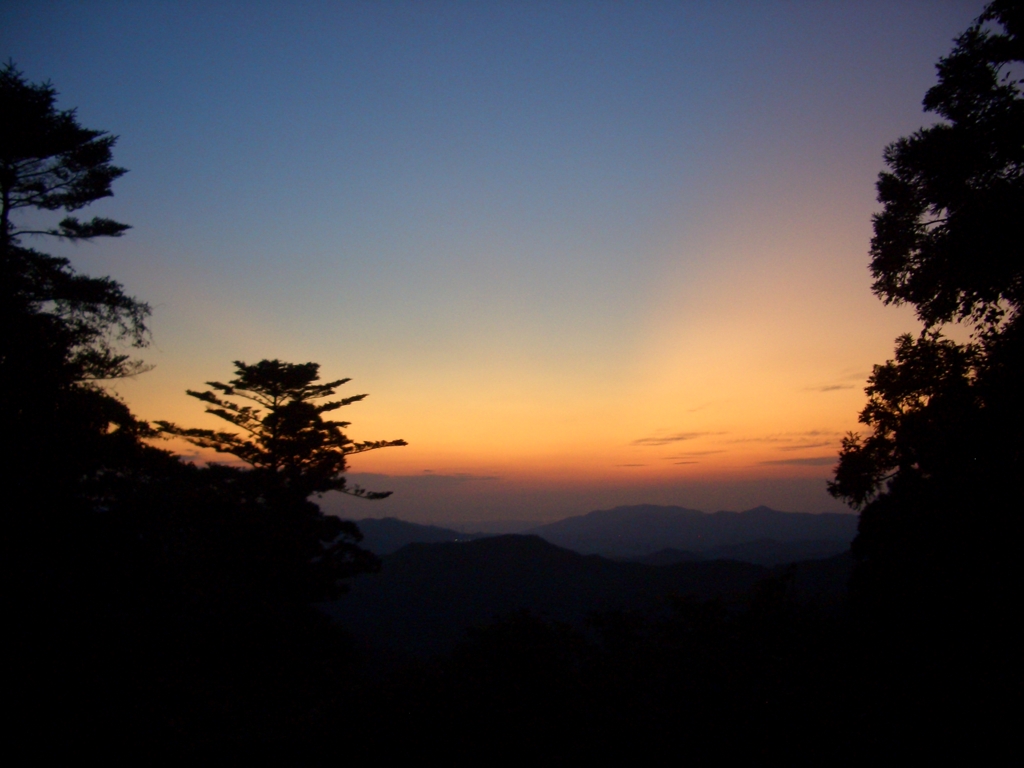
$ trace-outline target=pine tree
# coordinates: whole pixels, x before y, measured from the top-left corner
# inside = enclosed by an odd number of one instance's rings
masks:
[[[234,455],[246,462],[264,479],[269,492],[290,494],[300,499],[334,490],[369,499],[385,499],[391,492],[370,492],[356,486],[347,486],[344,476],[348,456],[376,449],[406,445],[405,440],[353,442],[342,430],[350,426],[349,422],[325,420],[323,415],[364,399],[367,395],[361,394],[326,402],[314,402],[333,396],[337,388],[349,382],[350,378],[319,383],[319,365],[315,363],[292,364],[274,360],[263,360],[253,365],[235,361],[236,377],[227,383],[206,382],[213,390],[201,391],[188,390],[188,394],[208,404],[207,412],[222,418],[240,429],[241,433],[198,429],[184,429],[167,422],[160,422],[160,427],[168,434],[184,437],[198,446]]]
[[[318,363],[289,364],[278,360],[263,360],[253,365],[235,361],[236,377],[226,383],[211,381],[209,391],[188,390],[188,394],[207,404],[207,411],[237,427],[238,432],[183,428],[168,422],[157,422],[164,434],[184,438],[201,447],[236,456],[252,467],[237,481],[245,491],[246,519],[235,525],[241,535],[244,528],[253,552],[263,552],[259,566],[251,569],[255,577],[267,582],[267,588],[295,600],[325,599],[334,596],[343,588],[342,579],[379,568],[379,560],[357,546],[363,538],[355,523],[324,514],[309,497],[333,490],[367,499],[385,499],[391,492],[371,492],[345,482],[348,456],[381,448],[407,445],[404,440],[353,442],[343,431],[350,423],[325,419],[323,415],[366,398],[365,393],[326,402],[349,378],[320,383]]]

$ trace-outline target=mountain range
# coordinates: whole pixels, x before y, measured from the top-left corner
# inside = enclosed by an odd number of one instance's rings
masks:
[[[624,610],[646,612],[665,610],[669,596],[689,596],[700,600],[719,599],[729,602],[741,601],[758,582],[787,572],[796,598],[831,604],[843,594],[853,562],[849,554],[794,565],[787,571],[742,562],[722,560],[653,565],[612,560],[596,555],[583,555],[554,545],[534,535],[503,535],[462,542],[413,543],[383,557],[382,572],[353,579],[347,596],[321,607],[366,648],[411,655],[427,655],[448,651],[465,636],[466,629],[520,610],[582,628],[593,613]]]
[[[770,566],[803,560],[829,557],[847,551],[856,532],[857,515],[825,513],[818,514],[782,512],[763,506],[741,512],[722,511],[710,514],[695,510],[672,506],[636,505],[596,511],[532,528],[524,533],[538,536],[545,541],[581,554],[600,554],[610,558],[658,564],[728,559]],[[356,521],[364,535],[363,546],[379,555],[391,554],[407,544],[473,541],[492,534],[465,533],[442,527],[410,523],[393,518],[369,519]]]

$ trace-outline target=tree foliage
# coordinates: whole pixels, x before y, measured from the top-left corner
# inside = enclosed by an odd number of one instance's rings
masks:
[[[932,331],[916,339],[908,334],[898,338],[894,360],[875,367],[867,386],[868,403],[860,414],[860,421],[871,429],[870,435],[863,439],[853,434],[844,438],[842,457],[829,490],[859,509],[873,498],[884,484],[899,474],[904,477],[912,473],[922,479],[933,478],[950,471],[950,464],[958,452],[953,449],[965,438],[956,428],[964,413],[978,407],[978,392],[973,385],[980,352],[975,346],[957,344]]]
[[[878,198],[884,209],[875,216],[871,249],[874,290],[887,303],[912,303],[927,327],[955,320],[966,320],[987,329],[995,328],[1005,317],[1017,315],[1024,300],[1024,255],[1020,250],[1024,217],[1024,101],[1021,97],[1021,66],[1024,61],[1024,11],[1019,1],[997,0],[957,39],[955,49],[937,64],[939,82],[925,95],[924,108],[942,118],[941,122],[902,138],[887,147],[884,157],[889,170],[879,175]]]
[[[30,492],[37,485],[82,499],[97,497],[96,481],[122,471],[128,453],[144,449],[138,438],[148,433],[148,426],[134,418],[125,405],[96,382],[138,373],[144,366],[126,353],[126,348],[146,345],[148,306],[126,294],[122,286],[110,278],[94,278],[78,274],[67,259],[46,254],[24,245],[28,237],[53,237],[77,241],[120,235],[130,227],[98,216],[86,222],[69,215],[53,225],[37,225],[52,211],[74,212],[112,194],[111,184],[126,171],[112,164],[112,149],[117,137],[79,125],[74,110],[58,110],[53,85],[29,83],[12,62],[0,69],[0,199],[0,310],[4,331],[0,338],[0,437],[13,459],[5,464],[10,486]]]
[[[1024,313],[1024,107],[1019,78],[1024,57],[1024,3],[998,0],[990,4],[937,66],[939,83],[929,91],[923,104],[944,121],[894,142],[884,154],[889,169],[878,177],[878,198],[884,209],[875,217],[871,267],[876,293],[887,302],[911,303],[925,327],[921,335],[898,338],[894,359],[875,367],[867,385],[868,402],[859,419],[870,430],[866,436],[851,434],[845,440],[829,491],[862,511],[854,551],[859,563],[854,584],[876,605],[887,604],[895,617],[912,605],[930,605],[933,615],[974,606],[973,621],[991,624],[1006,611],[995,606],[1020,587],[1021,573],[1011,548],[1019,544],[1024,503],[1021,439],[1024,429]],[[972,331],[971,342],[958,344],[942,334],[942,324],[958,321]]]
[[[939,81],[927,94],[923,105],[946,120],[892,143],[884,155],[890,170],[879,174],[878,195],[884,211],[875,216],[871,266],[875,290],[886,302],[913,303],[927,330],[917,339],[905,335],[898,340],[895,359],[875,368],[867,387],[869,401],[859,419],[873,431],[866,439],[852,434],[845,441],[831,492],[860,508],[878,496],[892,480],[913,474],[924,480],[950,476],[967,436],[957,425],[985,420],[997,432],[970,449],[977,457],[1006,442],[995,435],[1016,425],[1015,377],[1020,374],[1021,304],[1024,299],[1024,114],[1019,65],[1024,62],[1024,3],[996,0],[957,41],[954,50],[937,65]],[[935,326],[960,319],[979,332],[970,344],[957,344],[944,337]],[[990,416],[1004,411],[1001,428]]]
[[[354,522],[323,514],[309,496],[333,490],[368,499],[384,499],[390,492],[372,492],[346,483],[347,456],[386,447],[407,445],[404,440],[353,442],[343,431],[350,423],[326,419],[323,415],[364,399],[365,394],[327,401],[348,379],[320,382],[318,363],[290,364],[274,359],[251,364],[235,361],[236,376],[227,383],[212,381],[206,391],[188,390],[188,394],[207,404],[206,411],[234,425],[239,432],[184,428],[168,422],[157,422],[165,435],[183,437],[198,446],[239,457],[253,468],[244,472],[222,466],[208,469],[221,478],[220,485],[233,487],[238,498],[227,507],[238,510],[243,516],[227,527],[244,533],[246,543],[239,560],[245,562],[250,584],[261,583],[264,594],[279,594],[303,601],[335,598],[344,588],[343,579],[380,568],[377,558],[358,546],[363,537]]]
[[[55,105],[57,93],[50,83],[30,84],[10,61],[0,71],[0,103],[5,118],[0,124],[0,192],[3,198],[0,213],[0,246],[4,247],[24,234],[42,234],[75,240],[85,240],[100,236],[120,236],[129,226],[107,218],[95,217],[86,222],[69,215],[54,226],[43,228],[16,228],[11,219],[11,213],[24,208],[73,212],[112,194],[111,183],[127,171],[112,164],[112,150],[117,138],[103,131],[84,128],[79,124],[74,110],[57,110]]]
[[[303,498],[333,490],[371,499],[386,498],[390,492],[369,492],[357,486],[347,486],[344,476],[348,456],[380,448],[407,445],[403,440],[353,442],[342,430],[350,426],[349,422],[323,419],[323,415],[364,399],[366,393],[324,402],[314,402],[333,396],[337,388],[347,383],[349,378],[319,383],[319,365],[315,363],[291,364],[275,360],[261,360],[253,365],[235,361],[236,377],[227,383],[208,381],[211,390],[186,392],[208,405],[206,411],[234,425],[242,432],[228,432],[205,429],[186,429],[167,422],[159,422],[166,434],[184,437],[200,447],[234,455],[251,465],[273,487]]]
[[[306,697],[350,667],[348,653],[311,602],[339,597],[347,577],[379,569],[377,557],[358,546],[362,536],[354,523],[323,514],[308,495],[334,489],[372,498],[385,497],[344,485],[347,455],[403,442],[354,443],[342,431],[347,424],[323,416],[365,395],[325,402],[345,380],[320,383],[316,364],[292,365],[273,360],[239,368],[236,380],[195,395],[244,433],[179,430],[196,442],[246,458],[253,468],[193,466],[145,442],[157,433],[102,383],[144,369],[126,353],[147,344],[149,308],[112,279],[81,276],[67,259],[30,248],[35,242],[121,236],[129,226],[106,218],[78,219],[75,213],[112,193],[111,184],[126,172],[111,162],[116,137],[79,125],[74,110],[58,110],[52,85],[31,83],[11,63],[0,69],[0,442],[5,531],[0,550],[10,585],[7,604],[16,669],[8,686],[20,704],[15,729],[35,751],[54,722],[69,723],[63,744],[105,753],[138,740],[146,749],[195,739],[197,753],[209,754],[207,735],[241,721],[247,736],[317,708]],[[334,701],[337,687],[315,701]]]
[[[2,257],[3,313],[11,331],[5,335],[1,362],[4,384],[13,387],[17,378],[34,369],[41,375],[30,378],[30,387],[39,388],[42,378],[66,386],[138,373],[141,367],[121,350],[122,341],[137,347],[146,345],[149,307],[126,294],[121,285],[109,278],[93,278],[77,274],[67,259],[44,254],[22,245],[26,236],[48,236],[77,241],[106,236],[119,236],[130,227],[98,216],[87,222],[68,216],[52,227],[20,226],[15,215],[25,210],[74,212],[112,194],[111,183],[126,172],[112,163],[113,135],[79,126],[74,110],[57,110],[53,85],[28,83],[12,62],[0,69],[0,106],[5,117],[0,127],[0,253]]]

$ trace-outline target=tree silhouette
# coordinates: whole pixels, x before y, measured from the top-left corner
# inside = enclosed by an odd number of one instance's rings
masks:
[[[1021,214],[1024,209],[1024,101],[1021,97],[1020,65],[1024,60],[1024,10],[1017,0],[995,0],[957,41],[953,51],[937,63],[939,82],[924,96],[924,107],[944,120],[887,146],[884,157],[889,170],[880,174],[877,189],[884,210],[874,217],[874,237],[871,243],[873,290],[888,303],[912,303],[926,327],[961,319],[990,329],[1019,313],[1024,297],[1024,261],[1020,256]]]
[[[93,278],[77,274],[67,259],[41,253],[23,244],[27,237],[49,237],[77,241],[120,236],[129,226],[99,216],[85,222],[71,215],[50,226],[20,226],[18,213],[64,211],[69,214],[112,194],[111,183],[126,172],[111,163],[116,137],[80,126],[73,110],[58,110],[53,85],[28,83],[12,62],[0,68],[0,108],[4,115],[0,133],[0,306],[4,329],[0,339],[0,437],[11,460],[4,463],[5,486],[20,495],[44,493],[60,505],[72,498],[94,506],[102,494],[95,486],[100,477],[116,475],[129,454],[144,449],[138,438],[148,433],[148,426],[136,420],[121,401],[95,383],[139,372],[144,367],[124,352],[125,346],[143,347],[146,343],[149,306],[125,294],[121,285],[109,278]]]
[[[875,216],[871,266],[875,292],[888,303],[911,303],[925,327],[920,335],[899,337],[894,359],[873,368],[860,421],[871,430],[866,436],[851,433],[844,441],[829,492],[860,510],[853,592],[866,617],[877,623],[875,666],[896,678],[912,667],[921,674],[902,683],[937,701],[970,690],[972,700],[989,699],[1000,686],[1022,684],[1010,628],[1020,621],[1019,591],[1024,582],[1019,555],[1024,497],[1021,437],[1024,432],[1024,317],[1024,239],[1021,228],[1024,205],[1024,107],[1019,78],[1024,56],[1024,3],[998,0],[990,4],[937,66],[939,83],[928,91],[924,106],[945,120],[889,145],[877,188],[883,210]],[[942,325],[958,322],[972,333],[969,343],[958,343],[942,335]]]
[[[319,365],[315,363],[291,364],[275,360],[261,360],[253,366],[236,360],[236,377],[226,384],[214,381],[206,383],[214,389],[201,392],[188,389],[187,394],[208,404],[207,411],[238,427],[242,433],[182,428],[168,422],[158,422],[164,433],[183,437],[198,446],[234,455],[251,465],[264,479],[269,489],[303,498],[333,490],[369,499],[385,499],[391,492],[372,492],[347,484],[344,475],[349,455],[382,448],[407,445],[404,440],[353,442],[342,431],[350,422],[324,420],[323,415],[364,399],[366,393],[328,402],[314,402],[331,396],[350,379],[319,383]],[[234,402],[232,396],[256,405]]]
[[[977,393],[972,385],[981,354],[977,346],[957,344],[934,331],[917,338],[907,335],[898,338],[895,359],[875,368],[866,389],[869,400],[859,419],[873,430],[868,437],[850,436],[844,439],[841,460],[830,488],[833,494],[860,508],[877,496],[881,487],[899,476],[903,482],[912,475],[921,480],[948,473],[959,459],[956,447],[964,444],[965,436],[956,429],[963,411],[977,407]]]
[[[352,443],[343,434],[344,423],[324,420],[323,414],[362,397],[322,403],[341,382],[317,383],[317,366],[265,362],[240,373],[236,388],[215,389],[221,403],[207,402],[252,430],[236,444],[217,443],[252,462],[252,472],[222,465],[199,469],[142,440],[157,434],[102,384],[145,368],[126,353],[146,345],[149,309],[111,279],[80,275],[67,260],[29,247],[40,240],[82,241],[122,235],[129,226],[107,218],[78,219],[75,213],[112,193],[111,184],[126,171],[112,164],[113,136],[79,125],[74,110],[57,110],[54,86],[29,83],[12,63],[0,68],[0,437],[5,532],[0,549],[9,585],[5,599],[16,666],[8,686],[20,704],[13,730],[35,751],[56,722],[66,723],[63,744],[98,751],[195,743],[197,753],[209,754],[209,733],[238,732],[239,742],[251,743],[252,733],[286,732],[339,693],[313,693],[341,680],[353,662],[312,602],[338,596],[344,578],[380,567],[377,558],[357,546],[361,537],[354,523],[323,515],[308,495],[334,489],[374,498],[384,497],[344,485],[346,455],[402,442]],[[258,398],[249,410],[231,400],[236,393]]]
[[[0,545],[10,587],[7,596],[14,655],[21,661],[10,687],[23,705],[23,721],[14,727],[31,738],[40,722],[68,721],[67,711],[83,713],[70,739],[88,739],[110,713],[127,714],[115,703],[130,690],[132,675],[121,652],[128,645],[147,650],[143,605],[162,605],[154,585],[160,581],[158,559],[169,539],[149,536],[160,530],[148,505],[133,502],[146,497],[156,478],[170,478],[177,469],[174,457],[142,442],[153,431],[100,382],[143,370],[125,351],[146,345],[148,306],[127,295],[116,280],[79,275],[68,260],[29,248],[31,241],[61,239],[77,242],[121,235],[128,226],[103,217],[84,221],[70,215],[111,194],[111,184],[125,172],[111,163],[114,136],[79,125],[74,110],[58,110],[53,85],[29,83],[12,62],[0,68],[0,334],[0,485],[3,489],[5,534]]]
[[[56,226],[43,229],[16,229],[9,215],[20,208],[76,211],[102,198],[112,196],[111,183],[125,173],[125,169],[112,165],[112,148],[117,138],[102,131],[83,128],[77,121],[75,110],[58,111],[55,106],[56,92],[51,83],[29,84],[11,61],[0,70],[0,99],[6,116],[0,129],[0,149],[2,205],[0,209],[0,247],[4,248],[21,234],[42,234],[75,240],[84,240],[99,236],[118,236],[128,229],[127,225],[100,216],[84,222],[73,216],[64,217]]]
[[[61,346],[71,376],[81,381],[115,378],[137,372],[139,366],[113,350],[112,339],[125,340],[136,346],[145,345],[148,306],[125,295],[121,286],[109,278],[90,278],[76,274],[66,259],[44,255],[21,245],[25,236],[47,236],[75,242],[99,237],[120,237],[130,226],[99,216],[86,222],[69,215],[51,227],[19,227],[13,216],[23,209],[73,212],[112,194],[111,183],[127,171],[112,164],[112,150],[117,138],[102,131],[87,129],[78,124],[74,110],[56,110],[56,91],[50,83],[30,84],[11,62],[0,69],[0,100],[5,118],[0,129],[0,247],[3,256],[5,305],[8,312],[48,317],[50,343]]]
[[[1003,459],[1019,454],[998,436],[1021,425],[1016,387],[1021,381],[1022,323],[1021,310],[1024,299],[1024,266],[1020,214],[1024,209],[1024,105],[1014,67],[1024,62],[1024,3],[996,0],[957,41],[954,51],[938,63],[939,83],[928,91],[923,105],[947,120],[892,143],[884,155],[890,171],[880,174],[877,193],[884,210],[875,216],[871,269],[875,278],[874,291],[888,303],[913,303],[926,329],[919,338],[900,337],[895,360],[874,368],[867,390],[869,401],[859,419],[874,430],[866,440],[852,434],[845,440],[831,493],[861,508],[896,480],[948,478],[949,465],[940,471],[936,462],[961,467],[978,464],[978,455],[996,453]],[[951,459],[969,437],[952,429],[962,421],[976,423],[983,414],[994,431],[983,444],[969,441],[974,461]],[[961,320],[974,330],[973,342],[959,345],[943,337],[939,324]],[[987,27],[995,22],[1003,28],[1000,34]]]
[[[320,383],[318,363],[293,364],[265,359],[253,365],[235,361],[236,377],[227,383],[207,382],[212,389],[203,392],[188,390],[188,394],[208,404],[207,411],[237,427],[241,432],[183,428],[168,422],[157,422],[164,434],[185,438],[198,446],[237,456],[253,468],[239,480],[245,492],[246,519],[237,525],[249,529],[250,549],[257,554],[258,567],[249,569],[264,581],[271,573],[267,588],[301,600],[336,597],[346,577],[379,568],[379,560],[357,546],[363,538],[355,523],[324,515],[308,497],[334,490],[367,499],[385,499],[391,492],[372,492],[346,483],[347,456],[386,447],[407,445],[404,440],[353,442],[342,432],[350,423],[323,419],[323,415],[365,398],[365,394],[327,401],[348,379]]]

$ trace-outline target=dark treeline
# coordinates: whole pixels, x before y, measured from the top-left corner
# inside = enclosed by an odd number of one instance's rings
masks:
[[[1022,683],[1020,660],[1022,363],[1024,103],[1019,88],[1024,12],[1019,2],[995,0],[939,64],[939,80],[924,103],[944,121],[888,147],[871,252],[876,291],[885,301],[914,304],[925,327],[919,336],[898,339],[895,359],[874,369],[861,419],[870,432],[846,439],[831,491],[862,510],[849,598],[829,604],[803,600],[782,573],[729,600],[666,595],[657,610],[604,610],[575,625],[520,611],[470,629],[456,650],[428,658],[396,657],[353,641],[315,606],[343,597],[347,578],[372,579],[381,562],[360,547],[356,525],[323,515],[310,497],[334,489],[372,500],[383,494],[345,485],[346,456],[403,441],[352,442],[328,414],[365,396],[331,399],[347,379],[321,383],[315,363],[235,362],[235,379],[190,393],[238,431],[222,432],[140,422],[102,382],[143,372],[129,352],[146,344],[148,308],[111,279],[82,276],[65,260],[29,247],[50,238],[80,241],[123,235],[128,225],[108,219],[79,220],[74,213],[107,195],[124,170],[112,164],[113,136],[80,126],[73,111],[57,111],[53,86],[29,84],[12,63],[0,70],[0,168],[3,331],[0,335],[0,418],[5,524],[3,543],[10,648],[13,745],[25,754],[274,757],[294,763],[434,755],[474,762],[506,756],[604,759],[657,753],[702,763],[732,758],[816,762],[996,754],[1016,732]],[[242,458],[248,468],[189,466],[151,442],[163,433]],[[940,332],[951,321],[968,325],[972,341],[956,344]],[[51,227],[20,223],[56,211],[68,214]]]
[[[143,746],[201,750],[219,742],[244,742],[243,734],[281,733],[316,696],[307,693],[331,666],[346,658],[326,620],[311,605],[340,595],[345,578],[380,567],[377,558],[360,547],[356,525],[322,514],[309,497],[332,489],[371,499],[387,495],[345,485],[346,456],[403,442],[352,442],[326,414],[366,396],[328,400],[346,380],[320,383],[317,364],[236,363],[236,377],[227,384],[211,382],[212,391],[192,393],[246,435],[142,423],[102,382],[140,373],[145,367],[127,352],[146,345],[148,306],[127,295],[115,280],[80,275],[68,261],[27,246],[54,238],[76,242],[121,235],[130,227],[110,219],[82,220],[71,214],[112,193],[111,184],[126,171],[111,163],[115,137],[80,126],[73,110],[58,111],[52,85],[30,84],[11,62],[0,70],[0,169],[3,332],[0,336],[0,425],[5,456],[0,466],[5,499],[4,560],[14,668],[9,685],[18,704],[11,730],[39,749],[94,749],[97,754]],[[245,460],[251,468],[190,466],[150,443],[161,434],[178,435]],[[22,225],[61,210],[68,214],[51,226]]]

